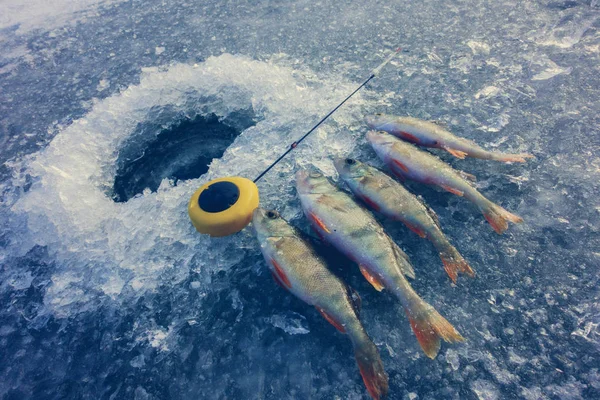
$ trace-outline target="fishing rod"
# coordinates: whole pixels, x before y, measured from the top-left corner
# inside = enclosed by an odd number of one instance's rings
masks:
[[[288,149],[271,164],[252,181],[243,177],[222,177],[206,183],[193,194],[188,204],[188,213],[193,224],[197,231],[215,237],[226,236],[238,232],[250,223],[254,210],[259,206],[259,192],[256,183],[323,123],[344,104],[381,72],[381,70],[402,50],[398,48],[373,70],[363,83],[338,104],[304,135],[290,145]]]
[[[385,65],[386,65],[402,50],[399,48],[385,59],[379,66],[372,70],[368,78],[341,102],[327,114],[305,134],[298,140],[292,143],[287,150],[252,181],[256,183],[277,164],[299,145],[303,141],[324,122],[344,104],[369,82],[378,75]]]

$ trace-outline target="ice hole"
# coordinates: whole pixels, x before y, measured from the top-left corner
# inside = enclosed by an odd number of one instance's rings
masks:
[[[165,178],[174,180],[175,184],[179,181],[198,178],[208,171],[209,166],[214,158],[220,158],[228,147],[242,131],[255,124],[253,111],[246,110],[231,114],[226,119],[220,119],[214,114],[185,117],[170,116],[171,112],[165,109],[158,112],[161,116],[158,121],[140,123],[129,141],[119,153],[112,197],[115,202],[125,202],[136,195],[140,194],[147,188],[154,192]],[[165,123],[160,122],[165,118],[173,118],[175,122]],[[135,140],[142,137],[151,137],[141,143]]]

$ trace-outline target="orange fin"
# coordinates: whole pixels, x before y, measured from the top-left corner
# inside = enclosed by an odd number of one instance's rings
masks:
[[[423,351],[429,358],[434,359],[439,351],[441,344],[441,340],[451,343],[460,342],[465,340],[455,328],[431,306],[427,303],[423,304],[425,308],[416,313],[407,312],[411,327]]]
[[[346,333],[345,327],[328,314],[321,308],[320,307],[316,307],[316,308],[327,321],[342,333]]]
[[[271,257],[271,262],[275,270],[276,271],[274,271],[278,278],[280,283],[281,283],[286,286],[284,287],[291,288],[291,285],[292,286],[290,282],[280,265],[272,258]]]
[[[407,132],[401,131],[399,132],[400,136],[401,136],[409,141],[419,144],[420,143],[420,139],[417,137]]]
[[[360,373],[367,390],[373,399],[378,400],[384,399],[387,396],[389,387],[388,377],[384,369],[383,363],[375,345],[371,342],[355,348],[355,358],[360,371]]]
[[[426,238],[426,235],[424,231],[415,225],[409,224],[405,222],[405,225],[412,231],[422,238]]]
[[[450,148],[450,147],[445,146],[442,148],[457,158],[462,159],[464,159],[468,154],[465,152],[458,150]]]
[[[271,271],[271,274],[273,278],[277,285],[285,289],[289,289],[288,288],[284,286],[284,285],[280,280],[275,272]]]
[[[440,253],[440,257],[443,263],[444,268],[451,280],[455,283],[457,282],[458,274],[461,273],[465,273],[471,277],[475,277],[475,272],[470,266],[467,262],[462,256],[453,246],[449,245],[449,247],[444,251]]]
[[[327,233],[331,233],[331,232],[326,226],[314,213],[310,213],[309,215],[314,224],[315,224],[325,231]]]
[[[409,258],[407,254],[390,238],[388,236],[388,239],[390,242],[396,258],[398,267],[399,267],[402,274],[408,278],[415,279],[415,273]]]
[[[399,161],[394,159],[393,161],[392,159],[393,164],[400,168],[403,171],[408,173],[409,171],[409,169],[403,164]]]
[[[318,239],[323,245],[328,246],[330,245],[328,241],[325,238],[324,234],[313,225],[311,225],[312,227],[312,229],[316,234],[318,238]]]
[[[465,193],[457,189],[455,189],[447,185],[440,185],[443,189],[449,192],[458,196],[463,196],[464,194]]]
[[[491,205],[486,209],[482,211],[486,219],[497,233],[501,234],[508,229],[508,221],[515,223],[522,223],[523,219],[517,215],[511,213],[499,206],[495,204],[491,203]]]
[[[363,195],[362,195],[360,196],[359,196],[361,200],[371,208],[376,211],[379,211],[380,209],[379,205],[377,203],[367,196]]]
[[[369,272],[367,268],[362,265],[360,265],[360,270],[363,275],[372,286],[378,291],[382,291],[384,287],[384,286],[380,281],[379,279]]]

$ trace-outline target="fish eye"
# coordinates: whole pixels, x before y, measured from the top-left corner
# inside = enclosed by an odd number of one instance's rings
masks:
[[[322,174],[316,171],[313,171],[310,173],[310,177],[314,178],[318,178],[322,176]]]
[[[267,212],[266,215],[269,219],[275,219],[279,217],[279,215],[276,211],[272,210],[271,210]]]
[[[378,116],[382,116],[384,114],[381,113],[377,113],[374,115]]]
[[[348,158],[344,160],[347,165],[352,165],[356,164],[356,161],[354,159]]]

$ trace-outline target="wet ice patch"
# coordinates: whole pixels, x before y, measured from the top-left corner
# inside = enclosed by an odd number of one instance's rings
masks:
[[[322,80],[309,70],[296,70],[288,66],[282,54],[273,62],[260,62],[243,57],[225,54],[196,65],[176,64],[166,68],[148,68],[143,71],[139,85],[129,87],[119,94],[96,103],[88,114],[62,130],[47,148],[14,168],[18,171],[15,184],[28,188],[11,208],[15,219],[26,222],[27,228],[12,238],[15,255],[22,254],[37,245],[46,247],[56,266],[44,302],[57,317],[93,309],[107,297],[119,302],[137,298],[161,285],[178,285],[193,271],[205,281],[197,281],[197,289],[206,288],[214,272],[227,269],[243,260],[246,250],[254,248],[254,240],[247,231],[229,238],[213,239],[200,235],[193,229],[187,214],[187,203],[194,190],[210,179],[230,175],[254,177],[326,111],[353,88],[353,83],[337,80]],[[243,110],[252,110],[256,124],[244,130],[227,149],[221,158],[212,161],[206,174],[199,178],[174,182],[165,178],[155,192],[147,191],[123,203],[116,203],[110,196],[118,169],[119,155],[134,143],[145,143],[155,137],[156,131],[135,129],[141,124],[160,122],[160,110],[168,109],[180,119],[213,115],[223,120]],[[357,97],[337,113],[309,140],[264,179],[259,186],[263,205],[285,209],[292,214],[300,213],[290,181],[296,160],[301,165],[315,160],[325,165],[332,156],[347,153],[356,145],[364,101]]]
[[[546,56],[537,56],[529,58],[532,64],[532,71],[539,71],[532,76],[531,80],[535,81],[546,80],[550,79],[558,75],[564,74],[567,75],[572,72],[572,67],[564,67],[560,66]]]
[[[541,45],[548,46],[555,46],[562,49],[567,49],[576,45],[580,42],[587,31],[592,28],[598,19],[598,16],[590,15],[583,13],[572,13],[567,11],[561,14],[560,18],[553,24],[549,24],[549,26],[534,35],[534,39]]]
[[[467,43],[467,45],[475,55],[480,54],[484,55],[488,55],[490,52],[490,45],[485,42],[481,41],[469,40]]]
[[[499,399],[499,392],[496,386],[491,382],[480,379],[473,381],[470,385],[471,389],[475,394],[479,400],[495,400]]]

